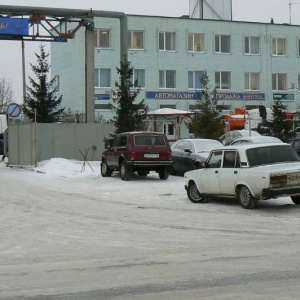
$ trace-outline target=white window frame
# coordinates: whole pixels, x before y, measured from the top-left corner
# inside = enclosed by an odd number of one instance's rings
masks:
[[[95,35],[96,35],[95,42],[95,46],[96,48],[105,49],[110,49],[111,47],[111,31],[110,29],[106,29],[100,28],[102,29],[94,29]],[[105,32],[108,36],[108,41],[106,45],[101,45],[101,35],[104,34]]]
[[[260,73],[258,72],[248,72],[244,73],[244,85],[245,91],[259,91],[260,89]]]
[[[218,71],[216,72],[215,73],[215,83],[216,89],[221,90],[230,90],[231,88],[231,72],[227,71]],[[225,76],[226,74],[228,78],[228,82],[223,84],[224,79],[225,80]],[[216,77],[218,76],[219,78]]]
[[[246,36],[244,40],[245,41],[244,45],[245,45],[244,53],[247,55],[260,55],[260,37],[258,36]],[[255,46],[256,42],[258,45],[258,47]],[[256,47],[258,51],[256,52],[255,53]]]
[[[272,37],[272,46],[271,44],[272,50],[272,55],[275,56],[286,56],[287,54],[287,39],[285,38],[274,37],[273,39]]]
[[[176,50],[176,36],[175,32],[169,32],[161,31],[160,30],[158,39],[159,51],[166,51],[175,52]]]
[[[215,37],[215,53],[222,54],[231,54],[231,36],[228,34],[216,34]],[[227,42],[227,46],[229,46],[229,51],[223,48],[227,48],[225,43]],[[227,41],[223,40],[226,39]]]
[[[128,32],[128,44],[129,50],[133,49],[136,50],[144,50],[144,31],[140,30],[132,30]],[[137,45],[140,43],[142,45]]]
[[[205,71],[201,70],[188,70],[188,89],[191,90],[197,90],[205,88],[203,86],[203,85],[200,80],[203,75]],[[190,86],[190,81],[192,81],[192,86]]]
[[[141,89],[144,89],[145,87],[145,69],[135,69],[135,67],[133,71],[132,84],[134,84],[135,80],[139,78],[139,73],[144,74],[142,75],[143,77],[142,84],[138,81],[138,84]]]
[[[109,68],[99,68],[95,69],[95,88],[111,88],[111,69]],[[109,85],[107,86],[103,85],[102,87],[101,83],[102,81],[101,77],[104,76],[104,71],[108,71],[109,78],[107,78],[109,83]]]
[[[175,89],[176,87],[176,71],[174,70],[159,70],[159,88],[162,89]],[[173,80],[173,84],[172,85],[171,80]]]
[[[188,33],[188,43],[187,48],[188,46],[188,52],[204,52],[204,34],[202,33]]]
[[[272,90],[277,91],[287,91],[287,74],[285,73],[273,73],[272,76]]]

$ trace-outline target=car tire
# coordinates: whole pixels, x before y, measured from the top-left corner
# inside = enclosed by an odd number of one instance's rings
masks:
[[[294,204],[299,205],[300,203],[300,196],[291,196],[291,198]]]
[[[167,180],[169,176],[169,173],[166,167],[165,167],[160,170],[159,171],[159,178],[162,180]]]
[[[237,193],[237,196],[239,203],[243,208],[247,209],[251,209],[255,208],[257,203],[257,199],[253,197],[249,189],[245,186],[240,186]]]
[[[129,170],[128,166],[125,161],[122,161],[120,164],[120,173],[121,179],[126,181],[130,179],[129,178],[131,177],[131,174]]]
[[[206,202],[206,197],[204,195],[200,194],[195,183],[196,182],[190,182],[187,188],[187,194],[190,201],[194,203],[202,203]]]
[[[106,161],[103,160],[101,164],[101,173],[102,177],[110,177],[112,172],[110,170],[106,162]]]
[[[0,155],[3,155],[4,153],[4,144],[2,139],[0,139]]]

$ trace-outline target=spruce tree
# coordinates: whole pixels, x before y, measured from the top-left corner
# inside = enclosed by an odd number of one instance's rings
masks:
[[[295,132],[293,132],[292,127],[292,121],[286,119],[286,114],[281,100],[280,99],[275,101],[272,107],[272,112],[273,116],[272,121],[265,121],[266,125],[269,129],[269,134],[272,136],[276,137],[285,142],[289,139],[295,136]]]
[[[35,53],[37,60],[37,65],[30,64],[33,71],[36,77],[36,79],[29,77],[29,81],[31,86],[26,86],[27,89],[25,99],[23,106],[23,112],[30,120],[34,121],[36,116],[36,121],[39,123],[51,123],[59,121],[59,120],[65,109],[60,107],[62,99],[62,96],[57,97],[56,93],[58,88],[59,87],[54,86],[54,79],[48,81],[48,75],[50,71],[50,66],[47,59],[50,53],[45,53],[44,45],[40,45],[40,54]]]
[[[140,102],[136,103],[136,99],[139,94],[141,89],[139,85],[138,80],[132,81],[134,69],[131,64],[128,60],[126,55],[124,55],[119,68],[117,67],[117,72],[119,76],[119,81],[115,82],[116,91],[115,94],[116,96],[113,100],[113,104],[112,106],[117,115],[112,119],[116,129],[115,134],[132,131],[138,131],[144,129],[144,124],[143,120],[145,120],[147,113],[148,109],[145,103],[144,99]]]
[[[221,115],[221,108],[219,109],[217,108],[216,89],[210,91],[209,80],[208,76],[206,70],[200,79],[201,84],[202,82],[203,89],[198,92],[200,98],[196,100],[196,109],[194,113],[193,117],[190,123],[188,124],[190,132],[194,134],[195,138],[201,138],[218,139],[224,132],[224,127],[225,123]]]

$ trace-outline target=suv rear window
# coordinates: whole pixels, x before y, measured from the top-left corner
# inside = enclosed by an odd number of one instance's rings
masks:
[[[150,135],[142,136],[144,135],[139,135],[134,137],[135,143],[136,146],[155,145],[160,146],[164,146],[165,145],[165,141],[163,137],[163,136]]]

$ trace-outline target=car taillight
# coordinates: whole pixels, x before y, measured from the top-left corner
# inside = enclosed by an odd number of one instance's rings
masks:
[[[286,174],[284,175],[271,175],[270,178],[270,184],[276,184],[283,183],[287,183],[287,176]]]
[[[170,152],[167,153],[167,158],[168,160],[172,160],[172,153]]]
[[[130,154],[130,160],[136,160],[137,156],[136,152],[132,151]]]

